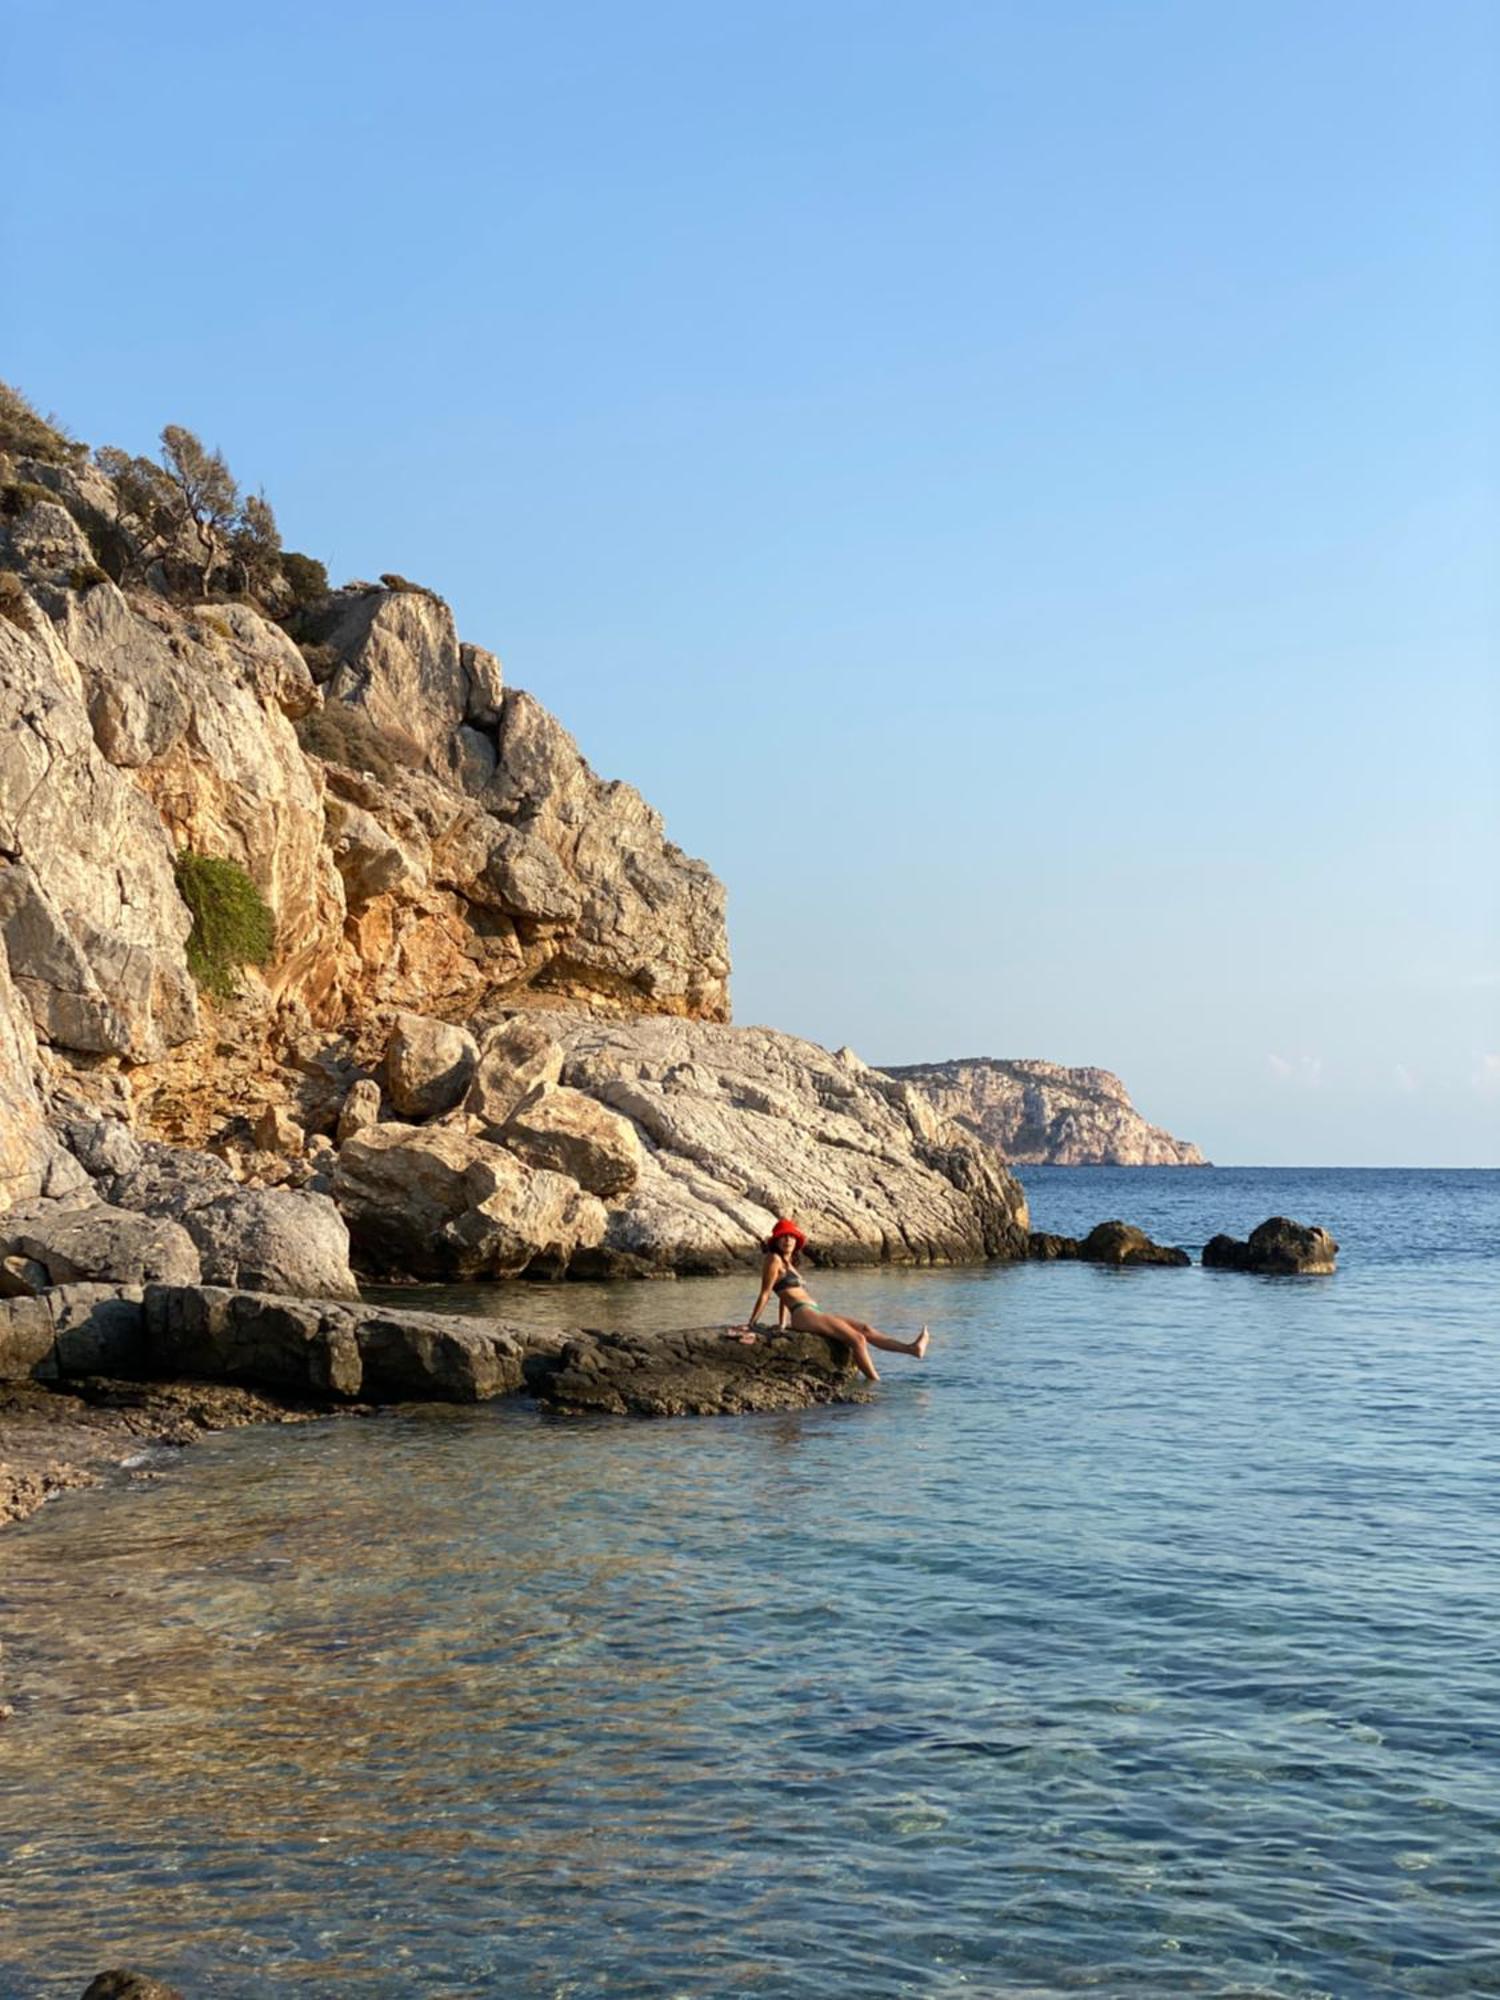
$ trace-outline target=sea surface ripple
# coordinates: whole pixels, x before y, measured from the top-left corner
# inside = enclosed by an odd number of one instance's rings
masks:
[[[236,1433],[155,1461],[156,1483],[65,1497],[0,1542],[8,1720],[0,1737],[0,1992],[9,2000],[70,2000],[107,1963],[143,1965],[197,1996],[801,1996],[1100,1995],[1338,1996],[1500,1994],[1500,1175],[1143,1171],[1028,1174],[1036,1225],[1070,1231],[1116,1213],[1190,1247],[1279,1211],[1327,1224],[1345,1247],[1335,1278],[1271,1281],[1230,1273],[1055,1266],[820,1276],[820,1294],[903,1331],[928,1318],[938,1338],[925,1368],[891,1355],[871,1406],[701,1422],[566,1421],[515,1404]],[[698,1324],[745,1314],[744,1282],[505,1289],[499,1310],[558,1323]]]

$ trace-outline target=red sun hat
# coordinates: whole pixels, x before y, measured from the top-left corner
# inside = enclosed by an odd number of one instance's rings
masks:
[[[800,1247],[805,1247],[808,1239],[804,1231],[794,1222],[787,1218],[782,1218],[775,1223],[770,1234],[773,1241],[782,1236],[792,1236]]]

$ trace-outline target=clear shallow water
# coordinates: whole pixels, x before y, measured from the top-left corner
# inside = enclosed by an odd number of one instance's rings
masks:
[[[0,1540],[9,1722],[0,1738],[0,1995],[62,2000],[107,1962],[143,1963],[197,1995],[540,1995],[1483,1994],[1500,1992],[1500,1175],[1035,1172],[1027,1177],[1037,1226],[1073,1230],[1115,1213],[1189,1246],[1281,1211],[1329,1224],[1345,1249],[1331,1281],[1061,1267],[830,1276],[827,1294],[900,1330],[929,1317],[940,1339],[925,1370],[892,1355],[877,1403],[861,1408],[695,1423],[569,1422],[506,1406],[229,1435],[166,1462],[157,1488],[68,1497]],[[745,1284],[506,1289],[505,1310],[558,1320],[696,1323],[744,1314]]]

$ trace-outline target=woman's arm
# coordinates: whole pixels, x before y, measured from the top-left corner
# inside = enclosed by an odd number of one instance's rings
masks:
[[[783,1267],[780,1257],[773,1252],[767,1255],[763,1263],[760,1288],[754,1308],[747,1324],[747,1330],[756,1327],[760,1314],[771,1295],[773,1286]]]

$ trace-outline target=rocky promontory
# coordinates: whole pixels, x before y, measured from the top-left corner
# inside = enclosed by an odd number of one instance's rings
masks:
[[[920,1089],[946,1117],[995,1148],[1012,1165],[1204,1166],[1208,1164],[1198,1147],[1148,1123],[1134,1107],[1122,1081],[1109,1071],[1090,1067],[1068,1067],[1044,1061],[972,1058],[888,1068],[887,1073]]]
[[[84,449],[0,388],[0,1298],[74,1282],[200,1282],[347,1299],[359,1273],[408,1278],[588,1277],[718,1271],[752,1262],[774,1216],[794,1210],[825,1262],[950,1261],[1026,1254],[1025,1197],[990,1151],[903,1081],[785,1034],[730,1026],[723,886],[668,839],[659,814],[629,786],[597,777],[566,730],[485,648],[462,639],[443,598],[397,574],[332,587],[316,559],[285,551],[266,500],[242,494],[220,455],[169,425],[158,460]]]

